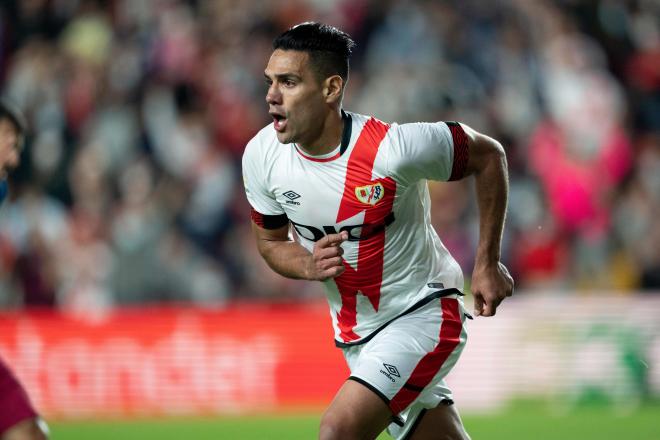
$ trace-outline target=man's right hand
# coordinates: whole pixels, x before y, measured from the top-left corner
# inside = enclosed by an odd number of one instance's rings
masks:
[[[340,245],[348,239],[348,232],[344,231],[337,234],[331,234],[324,237],[315,243],[312,254],[310,258],[309,275],[309,279],[322,281],[339,276],[345,271],[342,256],[344,252]]]

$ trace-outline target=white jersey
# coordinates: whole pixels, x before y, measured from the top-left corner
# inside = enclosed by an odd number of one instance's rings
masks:
[[[338,277],[323,282],[330,307],[337,346],[346,346],[364,342],[420,301],[444,289],[460,294],[464,282],[460,267],[443,245],[431,224],[427,179],[444,181],[462,177],[467,163],[467,137],[458,123],[432,123],[386,124],[374,118],[352,113],[341,112],[346,122],[342,144],[334,151],[322,156],[310,156],[294,144],[279,144],[272,124],[261,130],[247,145],[243,158],[243,174],[247,198],[253,209],[253,219],[260,227],[275,228],[290,222],[296,232],[296,240],[311,253],[315,242],[328,234],[348,231],[349,239],[343,243],[345,272]]]

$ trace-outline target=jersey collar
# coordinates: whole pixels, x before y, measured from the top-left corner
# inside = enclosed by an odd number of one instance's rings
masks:
[[[341,142],[339,149],[336,153],[332,152],[326,155],[317,157],[306,154],[299,148],[297,144],[293,144],[297,152],[306,159],[316,162],[328,162],[336,159],[343,155],[349,145],[352,132],[352,119],[350,115],[342,109],[341,112],[343,123],[344,123],[343,128]]]
[[[342,136],[341,145],[339,153],[340,157],[345,152],[349,145],[351,137],[352,131],[352,120],[351,116],[342,109],[341,111],[342,117],[344,124]]]

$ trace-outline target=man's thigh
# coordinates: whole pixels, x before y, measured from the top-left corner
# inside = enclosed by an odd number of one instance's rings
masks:
[[[320,439],[375,439],[386,427],[391,421],[392,413],[387,404],[383,399],[364,385],[353,380],[347,380],[341,387],[330,405],[324,414],[321,422]]]

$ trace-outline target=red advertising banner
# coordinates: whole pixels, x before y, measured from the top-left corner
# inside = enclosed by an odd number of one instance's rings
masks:
[[[111,415],[230,413],[248,411],[267,411],[328,404],[348,373],[340,351],[334,347],[330,320],[326,304],[298,306],[246,305],[215,311],[186,308],[165,307],[118,310],[101,317],[84,318],[49,312],[36,312],[16,314],[0,313],[0,353],[25,385],[38,408],[51,417],[77,417]]]
[[[0,353],[27,387],[37,407],[50,419],[106,416],[226,414],[253,411],[266,412],[307,408],[321,411],[349,375],[340,351],[334,347],[329,313],[325,302],[299,305],[241,304],[215,311],[185,307],[136,308],[113,311],[106,315],[72,316],[52,312],[0,313]],[[505,302],[494,318],[478,318],[468,323],[468,345],[447,379],[461,410],[492,411],[514,398],[547,398],[569,409],[594,394],[594,389],[606,401],[625,410],[660,395],[660,295],[629,295],[606,293],[591,296],[563,293],[519,294]]]

